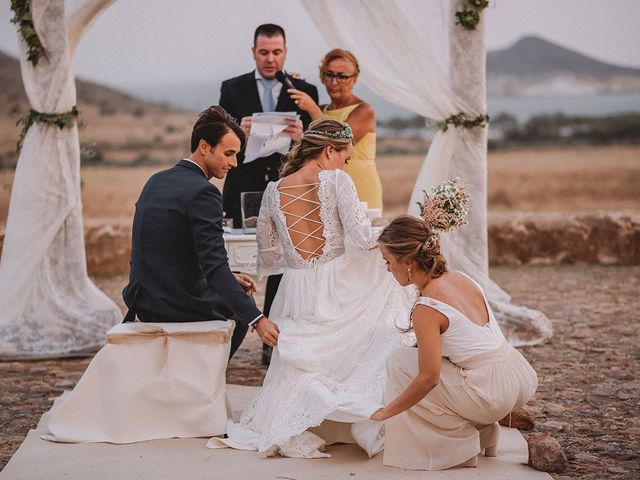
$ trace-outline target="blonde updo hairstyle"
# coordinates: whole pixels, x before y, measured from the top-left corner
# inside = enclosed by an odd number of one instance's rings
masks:
[[[441,252],[438,235],[424,219],[408,215],[403,215],[394,219],[382,232],[378,239],[379,245],[384,246],[397,261],[415,261],[419,269],[427,273],[427,282],[443,275],[447,270],[447,263]]]
[[[319,157],[327,146],[331,146],[339,151],[345,150],[349,144],[353,144],[353,138],[335,138],[308,131],[321,131],[329,133],[336,133],[340,132],[344,129],[344,125],[336,120],[326,119],[318,119],[310,124],[308,130],[303,134],[301,138],[290,150],[285,161],[280,170],[280,176],[284,177],[293,173],[303,167],[306,162]]]
[[[329,63],[337,59],[343,59],[349,61],[353,66],[355,70],[355,78],[360,74],[359,64],[354,54],[347,50],[336,48],[327,53],[322,59],[319,68],[319,73],[321,81],[324,83],[323,74],[328,68]]]

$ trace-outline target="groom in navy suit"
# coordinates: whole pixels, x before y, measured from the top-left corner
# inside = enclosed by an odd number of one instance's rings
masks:
[[[283,112],[297,112],[300,116],[299,120],[291,121],[285,132],[291,136],[293,141],[299,140],[304,129],[308,128],[311,118],[307,112],[300,109],[290,97],[285,86],[276,79],[276,72],[283,71],[287,52],[285,31],[280,26],[273,24],[262,24],[255,29],[252,52],[256,68],[252,72],[229,79],[222,83],[219,104],[239,122],[245,134],[249,135],[253,113],[274,111]],[[284,156],[278,153],[256,159],[249,163],[244,163],[244,154],[240,153],[238,157],[238,167],[228,174],[223,191],[225,216],[233,219],[234,228],[241,228],[241,211],[240,200],[242,192],[253,191],[264,191],[268,183],[279,179],[279,172]],[[268,315],[280,281],[281,275],[268,277],[265,294],[264,313]],[[302,80],[286,75],[295,88],[305,92],[318,104],[318,95],[316,87]],[[267,348],[263,353],[263,365],[269,362],[271,351]]]
[[[144,322],[189,322],[234,319],[236,324],[231,343],[231,356],[238,349],[250,326],[254,327],[264,342],[272,346],[277,343],[278,330],[276,325],[260,312],[251,296],[255,291],[255,282],[249,276],[231,273],[224,244],[222,223],[223,213],[221,192],[208,180],[213,177],[223,179],[229,170],[237,166],[236,157],[244,145],[245,135],[236,122],[220,107],[211,107],[199,115],[192,132],[190,157],[183,159],[173,168],[156,173],[147,181],[138,200],[133,223],[130,280],[123,292],[123,298],[129,310],[124,321],[133,321],[135,317]]]

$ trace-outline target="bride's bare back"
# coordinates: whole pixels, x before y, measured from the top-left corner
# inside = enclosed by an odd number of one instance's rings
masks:
[[[320,215],[320,201],[318,193],[320,185],[317,173],[300,170],[284,178],[277,187],[280,197],[280,210],[285,215],[287,229],[293,247],[304,260],[310,261],[322,256],[325,243],[323,232],[324,225]]]

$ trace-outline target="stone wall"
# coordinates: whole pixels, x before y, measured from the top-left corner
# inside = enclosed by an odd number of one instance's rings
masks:
[[[640,265],[640,212],[622,213],[615,212],[582,214],[544,213],[494,213],[489,214],[489,257],[492,265],[573,264],[578,263],[612,265]],[[131,225],[129,219],[104,219],[85,221],[85,233],[88,271],[95,275],[106,275],[127,274],[129,270]],[[4,226],[0,230],[0,247],[4,239]]]
[[[85,234],[87,265],[89,274],[107,275],[128,274],[131,248],[131,220],[93,220],[85,222]]]
[[[640,212],[623,213],[608,212],[604,213],[574,214],[560,213],[494,213],[489,215],[489,256],[491,264],[498,265],[570,264],[580,263],[610,265],[633,265],[640,264]]]

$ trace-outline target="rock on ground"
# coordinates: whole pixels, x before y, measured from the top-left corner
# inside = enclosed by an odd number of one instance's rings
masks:
[[[547,433],[539,433],[528,436],[527,440],[528,446],[528,456],[529,454],[528,464],[534,468],[541,471],[548,472],[560,473],[566,470],[568,463],[567,458],[562,448],[557,440],[551,435]]]
[[[513,411],[499,422],[499,424],[510,428],[516,428],[520,430],[530,431],[534,428],[535,424],[534,416],[530,409],[525,406]]]

